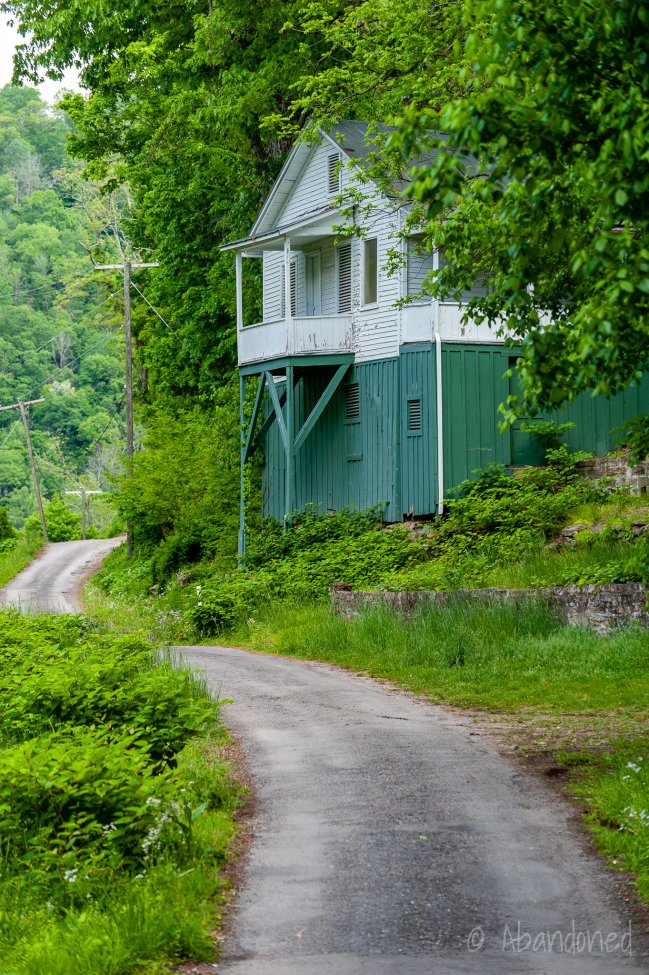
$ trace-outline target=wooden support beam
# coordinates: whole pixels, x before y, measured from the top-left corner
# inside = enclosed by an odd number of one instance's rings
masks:
[[[242,255],[240,251],[236,252],[236,263],[235,267],[236,279],[236,310],[237,330],[240,331],[243,327],[243,270]]]
[[[293,450],[295,454],[299,451],[310,434],[341,383],[351,364],[347,363],[339,367],[298,433],[293,446]]]
[[[285,514],[284,525],[286,530],[290,525],[290,517],[295,507],[295,453],[294,449],[295,429],[295,393],[293,377],[293,366],[287,366],[286,375],[286,418],[285,425],[286,476]]]
[[[282,411],[275,385],[274,379],[271,373],[265,372],[266,384],[268,389],[275,416],[276,416],[282,440],[286,453],[288,454],[289,442],[286,423]],[[287,367],[287,378],[285,395],[288,402],[289,385],[292,387],[292,367]],[[289,384],[289,369],[291,374],[291,380]]]
[[[266,375],[262,374],[259,380],[254,404],[245,441],[243,460],[244,464],[248,459],[251,452],[254,440],[254,431],[261,407],[266,380]],[[241,377],[243,380],[245,385],[245,377]]]
[[[244,376],[240,375],[239,380],[240,408],[240,494],[238,548],[238,566],[242,566],[246,551],[245,512],[245,482],[244,471],[246,456],[246,443],[244,440],[245,420],[244,405],[246,380]]]
[[[253,446],[260,445],[275,419],[275,409],[271,402],[271,407],[268,415],[264,420],[254,440]],[[286,400],[286,391],[284,389],[279,397],[279,403],[280,409],[282,409]]]

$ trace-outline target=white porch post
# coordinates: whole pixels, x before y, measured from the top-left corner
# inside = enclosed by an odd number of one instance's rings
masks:
[[[236,308],[237,330],[241,331],[243,327],[243,257],[241,251],[236,251]]]

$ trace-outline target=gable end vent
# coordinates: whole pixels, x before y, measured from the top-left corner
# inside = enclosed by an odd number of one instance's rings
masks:
[[[329,194],[336,194],[340,192],[341,188],[340,157],[338,153],[334,153],[329,155],[327,159],[327,172],[328,190]]]
[[[409,399],[407,402],[407,415],[408,431],[413,432],[417,432],[421,431],[422,425],[422,404],[421,399]]]
[[[358,420],[360,417],[360,391],[358,383],[351,383],[344,386],[345,408],[345,420]]]

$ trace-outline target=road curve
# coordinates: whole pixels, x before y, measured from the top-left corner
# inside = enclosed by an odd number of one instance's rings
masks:
[[[81,589],[84,579],[94,571],[109,552],[124,541],[124,536],[108,539],[49,543],[28,567],[20,573],[0,591],[0,605],[17,607],[29,612],[76,613],[82,612]]]
[[[500,755],[493,745],[444,710],[336,668],[220,647],[177,648],[191,666],[204,672],[214,694],[234,700],[223,708],[226,721],[242,738],[257,787],[259,823],[229,939],[217,971],[223,975],[485,975],[532,972],[553,975],[613,975],[649,970],[636,933],[629,939],[629,920],[616,902],[613,878],[588,851],[566,805]]]

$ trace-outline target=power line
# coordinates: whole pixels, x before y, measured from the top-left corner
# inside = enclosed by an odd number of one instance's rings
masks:
[[[5,438],[0,445],[0,450],[5,448],[6,444],[13,434],[15,430],[19,425],[21,421],[14,421],[10,429],[8,434]]]
[[[132,282],[133,287],[155,314],[163,323],[171,333],[177,337],[182,341],[175,330],[171,328],[171,327],[158,310],[154,306],[137,286],[136,284]]]

